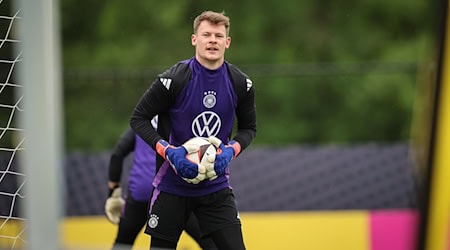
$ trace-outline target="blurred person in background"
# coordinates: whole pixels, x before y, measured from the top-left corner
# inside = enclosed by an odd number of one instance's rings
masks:
[[[256,113],[252,81],[239,69],[225,60],[224,56],[231,43],[229,32],[230,20],[224,13],[205,11],[195,18],[193,24],[194,31],[191,37],[191,43],[195,50],[195,55],[191,58],[177,63],[156,78],[137,104],[130,119],[130,124],[134,131],[158,153],[156,175],[153,183],[154,189],[150,204],[150,211],[145,233],[151,235],[150,250],[163,250],[176,249],[183,227],[193,212],[197,218],[202,234],[211,236],[218,248],[222,250],[245,250],[239,214],[235,198],[229,182],[229,163],[235,158],[251,143],[256,134]],[[217,151],[211,176],[207,174],[208,178],[196,184],[187,182],[199,175],[198,166],[186,159],[187,149],[182,144],[194,137],[204,137],[217,147]],[[149,122],[158,115],[158,130],[153,129]],[[237,133],[232,137],[235,120],[237,120]]]
[[[148,214],[148,203],[150,199],[152,191],[152,183],[155,172],[155,164],[156,158],[155,151],[148,146],[140,137],[136,135],[132,129],[128,128],[122,135],[113,150],[110,159],[108,173],[109,179],[108,183],[109,193],[109,197],[105,203],[105,212],[109,221],[114,224],[118,224],[118,229],[113,249],[131,249],[139,232],[143,227],[147,220]],[[191,215],[185,227],[185,231],[195,240],[202,249],[212,250],[217,249],[214,244],[211,238],[201,238],[198,223],[194,215]],[[129,174],[127,193],[124,200],[122,196],[121,180],[125,158],[134,151],[133,160],[133,164]],[[155,118],[152,123],[156,125]]]

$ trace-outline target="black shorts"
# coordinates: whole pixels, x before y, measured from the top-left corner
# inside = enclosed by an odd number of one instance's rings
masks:
[[[213,232],[218,231],[232,225],[241,225],[238,211],[234,195],[231,189],[226,188],[214,193],[198,197],[184,197],[154,190],[153,204],[150,208],[149,215],[146,226],[145,233],[155,237],[174,242],[178,241],[192,211],[197,218],[203,236],[209,235]]]
[[[134,200],[129,192],[128,193],[124,209],[122,216],[120,220],[116,239],[114,244],[119,244],[132,245],[140,231],[145,225],[148,212],[148,202],[143,202]]]

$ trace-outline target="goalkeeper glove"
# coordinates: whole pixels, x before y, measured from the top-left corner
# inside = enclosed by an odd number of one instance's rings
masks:
[[[207,176],[211,180],[215,179],[217,176],[224,175],[226,169],[230,163],[231,160],[235,158],[240,153],[241,149],[240,143],[234,140],[230,141],[228,145],[224,145],[221,140],[214,136],[210,136],[207,140],[211,143],[217,148],[217,151],[214,165],[214,169],[207,170]]]
[[[121,196],[122,192],[120,187],[116,187],[112,189],[110,189],[109,196],[105,203],[105,213],[107,218],[110,222],[114,224],[118,224],[120,220],[122,208],[125,203],[125,202]]]
[[[161,139],[157,142],[156,146],[156,150],[164,159],[168,160],[174,171],[178,174],[183,178],[188,179],[192,179],[198,176],[198,165],[188,160],[186,157],[187,154],[195,152],[199,150],[199,147],[191,144],[191,145],[175,147],[171,145],[166,141]]]

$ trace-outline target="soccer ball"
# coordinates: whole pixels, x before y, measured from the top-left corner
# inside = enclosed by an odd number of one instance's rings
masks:
[[[198,165],[198,175],[192,179],[182,178],[189,183],[197,184],[207,178],[207,169],[214,169],[214,164],[216,153],[216,149],[214,145],[209,142],[206,138],[200,137],[193,137],[184,143],[183,146],[187,148],[194,146],[199,148],[198,151],[186,154],[186,157],[188,160]]]

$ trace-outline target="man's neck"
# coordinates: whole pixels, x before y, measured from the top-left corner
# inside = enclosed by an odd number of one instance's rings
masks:
[[[215,70],[221,67],[224,62],[224,60],[223,58],[220,60],[215,61],[205,60],[197,56],[196,55],[196,60],[204,67],[210,70]]]

